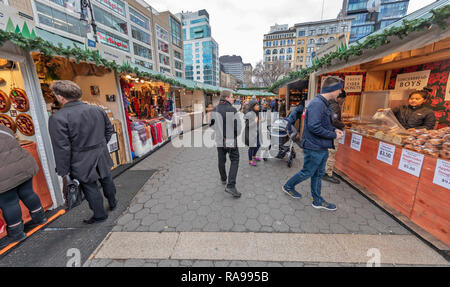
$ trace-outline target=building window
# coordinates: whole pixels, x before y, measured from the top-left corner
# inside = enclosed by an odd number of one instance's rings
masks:
[[[313,36],[315,34],[315,30],[310,30],[309,32],[309,36]]]
[[[163,52],[169,54],[169,46],[168,44],[163,42],[160,40],[158,40],[158,50]]]
[[[104,25],[117,31],[127,35],[128,34],[127,29],[127,25],[126,21],[114,16],[111,14],[96,6],[93,7],[93,8],[95,19],[98,22]]]
[[[161,54],[159,54],[159,63],[162,64],[167,65],[165,66],[170,66],[170,60],[168,56]]]
[[[183,60],[181,53],[177,51],[174,51],[174,57],[180,60]]]
[[[151,35],[133,26],[131,26],[132,37],[137,40],[147,44],[150,45],[151,45]]]
[[[304,53],[304,47],[301,48],[301,53]]]
[[[152,53],[151,49],[149,49],[138,44],[134,43],[133,44],[134,50],[134,54],[145,58],[152,59]]]
[[[97,34],[99,41],[100,42],[109,46],[111,46],[118,49],[123,50],[128,52],[129,51],[129,47],[128,40],[125,39],[108,32],[101,29],[97,28]]]
[[[300,51],[300,48],[297,48],[297,52],[299,55]]]
[[[170,18],[170,27],[171,31],[172,43],[173,44],[176,46],[181,48],[182,47],[181,30],[181,26],[179,22],[175,20],[171,15]]]
[[[275,48],[272,52],[272,54],[278,54],[278,50],[276,49]]]
[[[292,53],[292,48],[288,48],[287,51],[288,55],[290,53]]]
[[[271,53],[269,49],[267,49],[265,53],[266,55],[270,55]]]
[[[167,68],[163,67],[160,67],[160,72],[162,73],[166,73],[171,74],[171,70]]]
[[[198,19],[190,21],[191,26],[192,24],[203,23],[208,23],[208,19],[206,18],[200,18],[202,19]]]
[[[190,29],[190,39],[195,39],[206,38],[211,36],[211,31],[209,26],[207,25],[200,25],[202,26],[198,26],[192,27]]]
[[[334,41],[336,39],[334,37],[330,37],[328,40],[328,42]]]
[[[157,37],[161,39],[167,41],[165,42],[169,42],[169,36],[168,31],[158,25],[156,25],[156,27]]]
[[[337,28],[336,27],[332,27],[331,29],[330,27],[330,34],[336,34],[337,32]]]
[[[182,78],[183,77],[183,73],[181,72],[176,71],[175,74],[176,77]]]
[[[131,21],[136,24],[147,30],[149,30],[149,22],[148,18],[147,18],[129,6],[130,18]]]
[[[284,54],[285,53],[285,49],[283,48],[280,49],[280,54]]]
[[[298,37],[304,37],[305,35],[305,31],[299,31],[298,33]]]
[[[310,39],[309,42],[309,44],[314,44],[315,42],[315,40],[314,39]]]
[[[96,0],[96,2],[97,2],[119,14],[123,16],[125,16],[125,6],[123,2],[119,0]]]
[[[73,17],[59,11],[51,8],[38,2],[35,2],[39,20],[40,23],[57,29],[63,31],[76,35],[80,37],[85,38],[87,35],[86,30],[87,32],[86,26],[82,25],[79,19]]]
[[[319,38],[318,43],[324,43],[325,41],[325,39],[323,38]]]
[[[135,60],[135,64],[139,65],[146,68],[153,70],[153,64],[148,62],[137,59]]]

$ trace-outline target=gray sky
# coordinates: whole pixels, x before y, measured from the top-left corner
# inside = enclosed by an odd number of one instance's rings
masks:
[[[280,0],[272,1],[250,0],[144,0],[158,11],[162,12],[168,10],[175,14],[182,11],[190,11],[192,12],[203,9],[207,10],[210,16],[210,20],[212,37],[219,43],[219,55],[240,55],[243,59],[243,63],[251,63],[254,68],[256,63],[263,58],[263,38],[264,34],[269,32],[270,26],[276,24],[289,24],[290,27],[297,23],[320,20],[322,12],[322,0]],[[324,0],[323,19],[327,19],[336,18],[342,6],[342,0]],[[410,0],[408,14],[435,1],[436,0]]]

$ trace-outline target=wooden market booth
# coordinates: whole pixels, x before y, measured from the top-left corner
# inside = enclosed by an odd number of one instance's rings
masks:
[[[384,138],[379,139],[362,132],[356,132],[346,128],[345,139],[339,146],[336,156],[335,172],[351,184],[437,248],[448,253],[450,249],[450,159],[436,157],[407,150],[400,144],[394,144]],[[450,29],[441,29],[435,25],[428,29],[411,33],[406,38],[400,39],[395,36],[389,36],[389,43],[375,49],[364,50],[362,55],[350,57],[348,62],[343,61],[333,62],[331,66],[318,71],[310,76],[309,100],[319,93],[322,78],[329,75],[339,76],[344,79],[348,77],[359,78],[360,91],[349,92],[342,112],[356,117],[366,110],[376,111],[377,107],[370,103],[371,96],[387,91],[396,91],[396,82],[413,86],[417,78],[411,78],[401,82],[396,76],[416,72],[429,72],[428,81],[420,84],[421,88],[426,85],[432,88],[430,108],[435,112],[437,122],[435,128],[449,127],[450,115],[449,77],[450,71]],[[439,1],[408,16],[409,20],[431,16],[430,10],[448,5],[450,1]],[[380,150],[391,145],[391,162],[379,160]],[[385,28],[403,24],[400,20]],[[410,161],[417,166],[405,165]],[[419,165],[423,157],[423,164]],[[405,171],[408,167],[410,172]]]

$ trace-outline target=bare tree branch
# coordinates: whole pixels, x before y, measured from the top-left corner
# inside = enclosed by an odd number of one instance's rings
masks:
[[[277,61],[264,64],[262,61],[259,61],[253,71],[253,75],[255,79],[256,84],[262,85],[267,87],[270,86],[278,80],[289,74],[292,69],[286,67],[286,63],[281,61]]]

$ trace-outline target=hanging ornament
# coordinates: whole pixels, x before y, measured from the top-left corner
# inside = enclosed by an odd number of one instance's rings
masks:
[[[10,116],[3,114],[1,114],[0,117],[0,124],[2,124],[10,129],[15,133],[16,131],[16,126],[13,120]]]
[[[17,116],[16,123],[17,129],[23,134],[26,136],[32,136],[36,133],[35,132],[33,121],[31,117],[27,114],[20,114]]]
[[[7,95],[7,94],[0,90],[0,113],[5,113],[9,111],[10,107],[10,101],[8,96]]]

